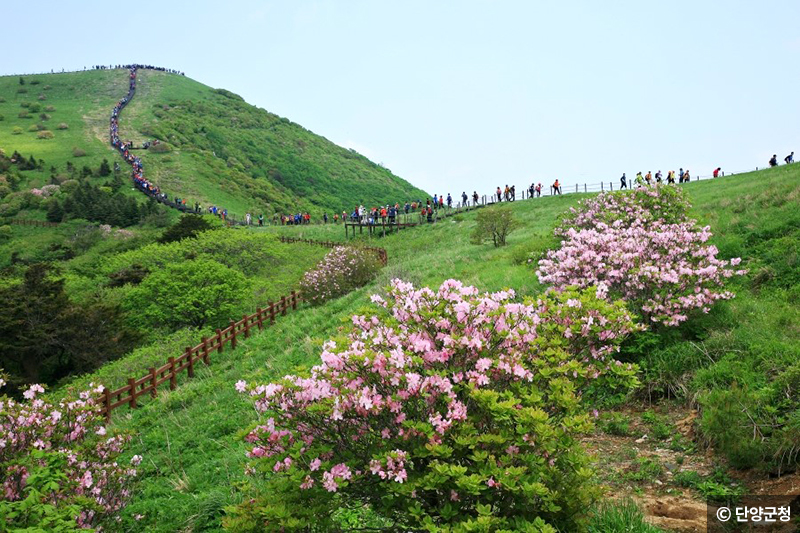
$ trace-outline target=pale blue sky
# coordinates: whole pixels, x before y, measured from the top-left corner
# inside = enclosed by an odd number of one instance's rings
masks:
[[[431,193],[487,192],[507,183],[522,186],[537,180],[548,186],[557,176],[564,184],[618,180],[620,174],[686,168],[694,174],[709,174],[717,165],[729,172],[765,166],[770,155],[800,151],[800,1],[605,1],[562,2],[458,1],[221,1],[45,2],[28,0],[4,5],[0,74],[80,68],[96,64],[139,62],[177,68],[204,84],[234,91],[251,103],[285,117],[341,145],[353,148]]]

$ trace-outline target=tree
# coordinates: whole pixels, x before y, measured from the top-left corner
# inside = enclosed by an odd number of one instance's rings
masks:
[[[179,241],[185,238],[195,238],[198,233],[212,229],[212,226],[204,217],[191,214],[187,214],[182,216],[178,222],[166,230],[159,239],[159,242],[166,243]]]
[[[48,221],[53,222],[61,222],[64,217],[64,210],[58,200],[52,199],[48,204],[46,217]]]
[[[143,323],[155,328],[164,326],[171,329],[188,326],[201,328],[207,325],[218,326],[230,319],[239,308],[239,303],[249,295],[249,283],[243,274],[211,260],[196,259],[171,265],[146,277],[138,286],[132,289],[124,305],[135,317],[136,323]]]
[[[483,242],[491,240],[496,248],[505,245],[508,234],[520,225],[514,220],[511,208],[507,207],[496,207],[479,211],[476,218],[477,225],[471,236],[471,242],[474,244],[482,244]]]
[[[104,158],[99,168],[98,174],[103,177],[108,176],[111,174],[111,169],[108,160]]]

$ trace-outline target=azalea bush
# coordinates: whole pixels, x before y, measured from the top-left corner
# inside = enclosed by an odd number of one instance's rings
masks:
[[[612,357],[627,334],[636,328],[623,303],[607,301],[601,289],[567,290],[519,302],[512,290],[480,295],[477,289],[449,279],[435,291],[394,280],[386,298],[372,296],[380,311],[372,316],[354,316],[351,334],[324,343],[320,363],[306,375],[289,375],[274,383],[258,385],[235,384],[240,392],[248,391],[265,419],[247,435],[255,468],[266,476],[265,493],[231,510],[226,527],[235,531],[314,529],[324,531],[336,530],[335,517],[346,507],[373,512],[387,528],[405,531],[535,531],[576,530],[595,494],[589,462],[577,438],[592,428],[592,417],[580,402],[582,392],[595,383],[628,389],[636,385],[634,366],[619,363]]]
[[[98,406],[91,397],[99,391],[83,391],[78,399],[62,400],[57,406],[37,397],[45,391],[41,385],[33,385],[23,393],[24,401],[18,401],[4,396],[0,397],[0,471],[2,480],[0,502],[0,531],[74,531],[97,528],[116,517],[130,497],[130,485],[136,474],[135,467],[142,459],[136,455],[128,465],[117,462],[129,438],[123,435],[107,435],[103,419],[98,412]],[[6,383],[0,377],[0,388]]]
[[[363,286],[375,277],[381,267],[381,263],[374,251],[358,247],[351,247],[337,246],[323,258],[316,268],[306,273],[301,281],[300,289],[304,299],[314,305],[343,295]]]
[[[721,260],[717,258],[718,248],[705,244],[712,235],[709,227],[700,228],[686,214],[689,205],[681,191],[669,185],[623,193],[602,194],[583,202],[579,209],[574,209],[555,232],[564,238],[559,249],[550,251],[538,264],[537,274],[540,282],[561,289],[568,286],[586,287],[604,284],[613,296],[623,298],[649,322],[673,326],[687,320],[690,312],[698,309],[707,313],[714,301],[733,298],[733,293],[724,289],[724,279],[746,271],[728,268],[738,265],[741,259]]]

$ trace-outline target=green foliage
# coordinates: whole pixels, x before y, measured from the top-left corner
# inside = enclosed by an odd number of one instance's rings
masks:
[[[171,265],[146,277],[137,287],[131,289],[124,305],[143,324],[153,328],[165,327],[172,329],[188,326],[202,329],[205,325],[221,326],[234,317],[233,312],[238,309],[239,301],[247,297],[249,284],[244,275],[221,264],[209,260],[195,259]]]
[[[640,507],[631,499],[605,502],[594,509],[586,529],[586,533],[662,533],[662,530],[646,522],[644,514]]]
[[[746,491],[745,487],[735,482],[720,468],[716,468],[712,474],[704,476],[695,471],[687,470],[679,472],[674,475],[673,480],[677,485],[696,490],[707,501],[721,501],[738,500]]]
[[[104,158],[99,168],[98,173],[99,176],[104,177],[109,176],[111,173],[111,168],[107,159],[105,158]]]
[[[50,496],[62,493],[69,480],[65,472],[67,465],[66,454],[51,450],[35,450],[31,455],[30,460],[25,466],[29,473],[24,491],[24,497],[15,501],[0,498],[0,522],[4,526],[3,530],[10,533],[39,532],[67,533],[87,531],[77,525],[75,518],[83,509],[93,509],[98,508],[91,499],[84,496],[76,495],[65,500],[55,500]]]
[[[487,241],[492,241],[495,247],[505,246],[508,234],[518,227],[518,223],[514,220],[513,211],[508,207],[493,207],[479,210],[476,219],[476,226],[471,236],[472,244],[481,244]]]
[[[176,242],[186,238],[194,238],[200,233],[211,229],[216,226],[210,222],[208,217],[191,214],[184,214],[178,222],[166,230],[159,239],[159,243],[165,243]]]
[[[672,436],[674,429],[665,416],[659,415],[651,411],[645,411],[642,415],[642,419],[648,426],[650,430],[650,435],[653,439],[660,440],[665,440],[671,436]]]
[[[630,424],[628,418],[624,413],[616,412],[609,412],[602,414],[597,422],[597,426],[606,433],[619,436],[628,436],[630,433]]]
[[[51,131],[47,130],[42,130],[37,134],[37,138],[40,139],[53,139],[54,135]]]
[[[25,270],[23,282],[0,287],[0,298],[6,304],[0,307],[0,367],[10,373],[10,385],[18,388],[31,383],[51,383],[70,373],[88,371],[126,352],[135,343],[135,335],[123,324],[120,313],[113,305],[97,302],[81,306],[73,305],[65,291],[63,279],[54,279],[47,265],[35,264]]]
[[[72,151],[72,155],[77,158],[86,156],[86,152],[84,149],[75,147]]]
[[[23,133],[22,127],[16,126],[12,129],[12,135],[19,135]]]
[[[657,457],[638,457],[633,465],[631,466],[629,471],[624,474],[624,478],[631,481],[652,482],[660,477],[664,473],[664,469]]]

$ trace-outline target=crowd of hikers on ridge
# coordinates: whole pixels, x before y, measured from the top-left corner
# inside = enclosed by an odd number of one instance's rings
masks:
[[[132,167],[132,179],[139,190],[159,201],[184,212],[193,212],[199,214],[206,212],[201,204],[188,205],[185,198],[175,197],[171,199],[156,185],[145,179],[142,160],[130,152],[135,148],[133,141],[122,141],[119,136],[118,118],[120,113],[131,100],[135,93],[138,69],[148,69],[183,75],[181,72],[165,68],[135,64],[134,65],[94,66],[93,69],[128,68],[130,82],[128,94],[113,108],[110,121],[110,132],[111,144]],[[420,220],[435,222],[440,209],[453,209],[453,198],[449,192],[447,196],[435,194],[426,200],[407,201],[402,205],[397,202],[375,207],[367,208],[363,204],[357,206],[350,212],[334,213],[330,218],[326,211],[320,219],[323,224],[352,223],[366,225],[399,223],[400,215],[419,214]],[[690,170],[681,168],[678,173],[670,169],[665,179],[660,169],[654,175],[650,170],[645,174],[639,171],[630,183],[624,172],[620,178],[620,189],[651,186],[666,182],[667,184],[688,183],[691,178]],[[307,211],[286,215],[275,213],[272,218],[273,225],[311,225],[311,214]],[[516,186],[506,184],[504,188],[498,186],[489,203],[512,202],[516,200]],[[476,207],[486,202],[474,191],[470,198],[464,190],[456,207]],[[264,214],[255,217],[247,212],[241,224],[264,226]],[[228,221],[228,210],[212,205],[207,208],[207,213]],[[540,182],[527,188],[528,198],[537,198],[541,196],[542,186]],[[557,178],[550,187],[551,195],[562,194],[562,186]],[[158,140],[144,142],[140,149],[146,149],[159,144]],[[714,179],[725,175],[720,166],[711,173]],[[794,163],[794,151],[783,159],[786,164]],[[779,165],[775,153],[769,161],[771,168]]]

